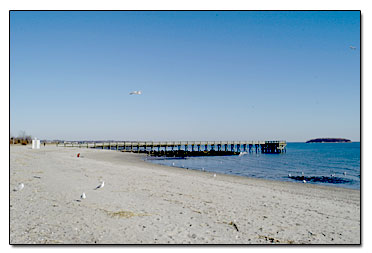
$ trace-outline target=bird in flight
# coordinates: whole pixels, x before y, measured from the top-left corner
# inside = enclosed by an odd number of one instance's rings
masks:
[[[356,50],[356,47],[352,46],[348,47],[353,50]]]
[[[132,91],[134,92],[130,92],[129,95],[141,95],[142,93],[142,91]]]

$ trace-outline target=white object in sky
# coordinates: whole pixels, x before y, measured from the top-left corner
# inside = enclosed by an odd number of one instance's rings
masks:
[[[129,95],[141,95],[142,93],[142,91],[132,91],[134,92],[130,92]]]
[[[350,46],[350,49],[355,50],[356,50],[356,47],[352,46]]]
[[[86,199],[86,195],[84,191],[80,197],[82,199]]]
[[[105,187],[104,186],[104,181],[103,181],[99,184],[101,185],[98,185],[95,189],[95,190],[101,188]]]
[[[33,141],[32,139],[32,149],[40,149],[40,141],[39,139],[38,141],[36,137]]]
[[[16,191],[20,191],[24,188],[24,184],[22,183],[21,183],[13,190]]]

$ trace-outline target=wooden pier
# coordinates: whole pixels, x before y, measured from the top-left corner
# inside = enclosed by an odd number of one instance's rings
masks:
[[[162,142],[155,142],[151,141],[147,142],[143,141],[124,141],[122,142],[71,142],[57,143],[57,146],[87,148],[97,148],[115,150],[119,150],[125,152],[132,152],[154,154],[167,153],[200,154],[200,155],[208,153],[219,154],[238,154],[242,152],[268,153],[272,153],[274,154],[286,152],[286,141],[184,141]]]

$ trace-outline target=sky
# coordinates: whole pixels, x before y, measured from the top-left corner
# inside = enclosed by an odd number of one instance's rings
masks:
[[[40,139],[91,140],[255,140],[272,140],[305,141],[312,138],[325,137],[347,138],[356,141],[360,141],[360,11],[325,11],[295,12],[266,11],[150,12],[33,12],[11,11],[10,16],[10,133],[16,137],[22,131]],[[141,90],[143,95],[128,95],[133,90]]]

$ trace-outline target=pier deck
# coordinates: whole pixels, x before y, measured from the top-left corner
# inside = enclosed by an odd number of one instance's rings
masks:
[[[153,153],[159,153],[162,151],[166,153],[171,152],[178,152],[183,151],[183,153],[188,152],[196,154],[197,152],[228,153],[253,152],[260,153],[281,153],[286,152],[286,141],[175,141],[171,142],[169,141],[165,142],[141,141],[125,141],[121,142],[71,142],[57,143],[57,146],[71,147],[112,149],[117,150],[130,152]]]

